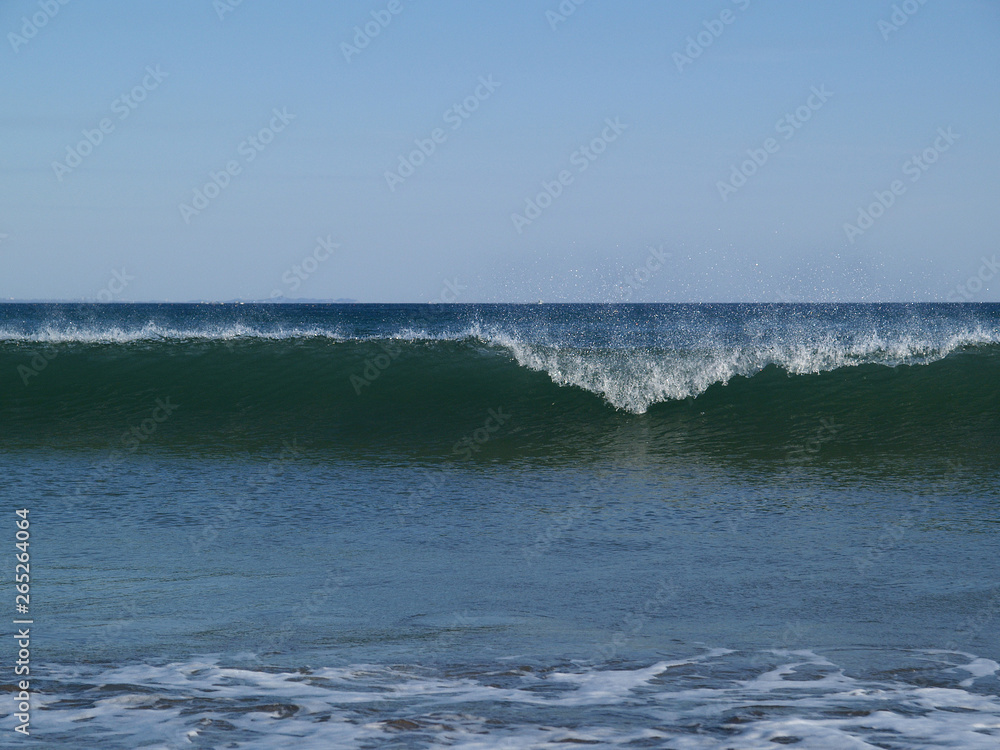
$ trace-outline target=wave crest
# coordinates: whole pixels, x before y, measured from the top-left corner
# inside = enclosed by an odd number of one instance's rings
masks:
[[[807,375],[870,364],[892,367],[903,365],[924,365],[943,359],[953,352],[972,347],[998,344],[997,336],[980,328],[953,334],[938,342],[913,334],[893,339],[875,333],[846,342],[830,335],[811,343],[761,343],[749,346],[710,345],[695,350],[635,349],[582,349],[525,342],[503,332],[468,331],[469,337],[508,351],[522,367],[546,373],[556,385],[578,387],[600,396],[616,408],[635,414],[645,413],[653,404],[697,397],[716,384],[726,385],[735,377],[752,377],[770,366],[778,367],[790,375]]]

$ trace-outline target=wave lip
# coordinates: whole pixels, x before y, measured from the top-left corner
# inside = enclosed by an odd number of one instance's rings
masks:
[[[952,333],[941,342],[910,334],[895,338],[872,334],[845,341],[831,334],[812,342],[766,342],[737,346],[721,344],[684,351],[649,348],[588,350],[526,342],[506,333],[471,330],[465,335],[508,351],[521,366],[547,374],[554,383],[563,386],[575,386],[600,396],[615,408],[635,414],[644,414],[653,404],[697,397],[714,385],[727,385],[735,376],[750,378],[772,365],[791,375],[816,374],[869,364],[896,367],[903,365],[925,365],[945,358],[955,351],[999,344],[997,335],[978,328],[970,331]]]

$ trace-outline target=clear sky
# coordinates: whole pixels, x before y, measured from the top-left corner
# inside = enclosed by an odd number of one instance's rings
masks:
[[[700,2],[649,0],[384,0],[353,2],[231,0],[8,0],[0,3],[0,299],[211,300],[285,298],[352,298],[364,302],[445,301],[819,301],[1000,300],[1000,26],[997,0],[715,0]]]

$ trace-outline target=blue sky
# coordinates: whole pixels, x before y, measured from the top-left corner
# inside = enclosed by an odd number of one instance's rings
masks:
[[[0,3],[0,143],[0,299],[228,300],[302,297],[366,301],[617,301],[1000,300],[1000,210],[1000,4],[994,0],[802,2],[798,0],[724,0],[681,2],[403,0],[353,3],[174,0],[167,2],[12,0]],[[379,34],[345,52],[366,23]]]

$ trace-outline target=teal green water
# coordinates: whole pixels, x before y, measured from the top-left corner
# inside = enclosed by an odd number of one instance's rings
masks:
[[[31,507],[33,654],[38,693],[28,747],[558,747],[580,742],[609,747],[931,747],[994,747],[1000,737],[998,529],[1000,494],[1000,306],[0,306],[0,449],[6,508]],[[5,737],[13,725],[9,704],[0,706]]]

